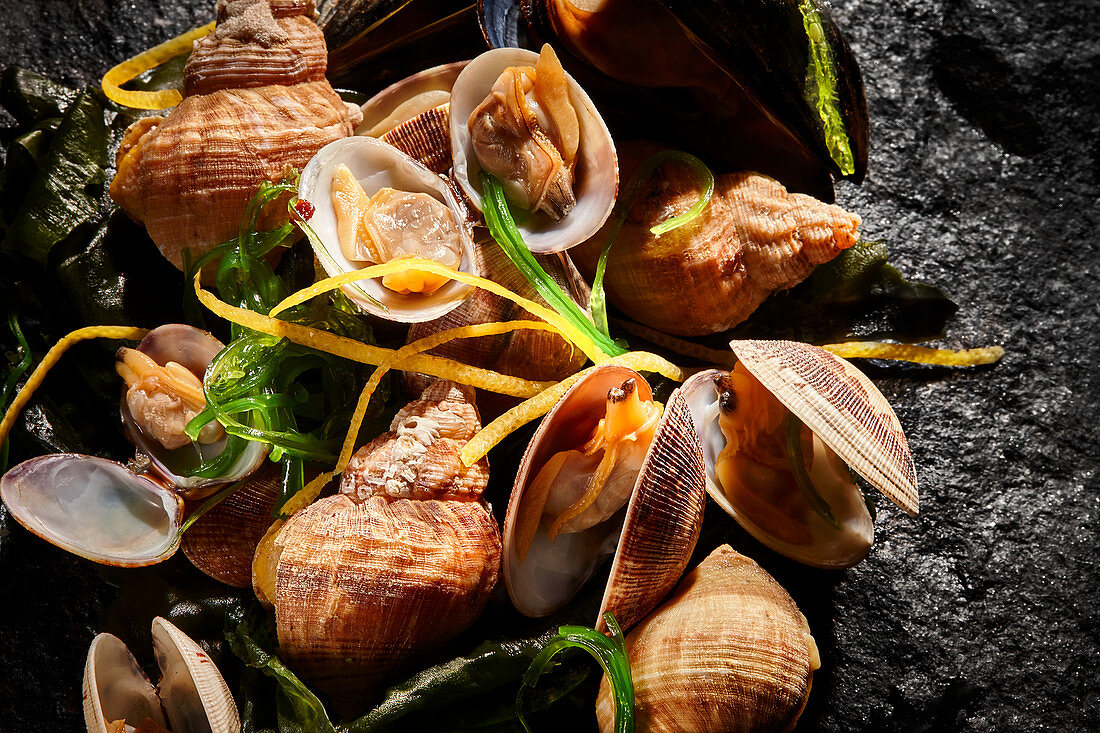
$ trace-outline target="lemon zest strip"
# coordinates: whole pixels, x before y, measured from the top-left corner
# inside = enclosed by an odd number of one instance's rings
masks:
[[[282,513],[288,516],[313,502],[327,483],[335,476],[344,471],[351,458],[369,402],[385,374],[396,366],[401,366],[410,357],[456,339],[496,335],[523,329],[556,332],[554,327],[544,322],[528,320],[524,321],[497,322],[465,326],[447,330],[427,336],[404,346],[394,352],[375,369],[359,396],[336,466],[332,471],[322,474],[314,479],[284,504]]]
[[[202,288],[197,276],[194,283],[196,294],[202,304],[215,314],[240,326],[281,338],[287,338],[296,343],[360,363],[378,366],[393,354],[394,350],[368,344],[322,330],[285,321],[228,304]],[[537,394],[554,383],[526,380],[444,358],[423,354],[417,354],[405,360],[402,364],[406,370],[454,381],[497,393],[526,398]]]
[[[104,93],[111,101],[123,106],[137,109],[158,110],[173,107],[183,100],[181,92],[175,89],[155,91],[138,91],[121,89],[122,85],[131,81],[141,74],[165,63],[176,56],[189,51],[195,41],[214,31],[215,22],[211,22],[158,45],[122,62],[111,69],[102,77],[101,86]]]
[[[587,368],[556,384],[504,413],[482,429],[462,448],[461,457],[464,464],[469,466],[480,460],[505,437],[529,422],[545,414],[577,381],[600,366],[609,365],[624,366],[638,371],[659,372],[659,368],[671,366],[674,376],[664,375],[671,379],[682,382],[688,375],[688,371],[671,364],[661,357],[648,352],[635,351],[605,360],[599,365]]]
[[[5,442],[19,414],[30,400],[36,390],[43,382],[47,374],[58,362],[64,353],[73,345],[82,341],[100,338],[130,340],[140,340],[148,333],[148,329],[124,326],[88,326],[73,331],[62,338],[46,353],[18,393],[6,412],[0,426],[0,446]]]
[[[889,360],[946,366],[965,367],[992,364],[1001,359],[1006,351],[1000,346],[996,346],[958,350],[931,348],[912,345],[875,342],[849,342],[824,345],[820,347],[842,358],[863,358]]]

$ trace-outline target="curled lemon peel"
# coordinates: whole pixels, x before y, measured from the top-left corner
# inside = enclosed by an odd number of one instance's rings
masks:
[[[477,462],[502,440],[517,429],[548,412],[571,386],[598,367],[594,366],[581,371],[545,390],[506,412],[479,431],[462,449],[461,456],[463,463],[468,466]],[[657,372],[681,383],[689,375],[688,371],[677,367],[661,357],[648,352],[635,351],[605,360],[600,365],[620,365],[642,372]],[[671,365],[670,374],[665,374],[657,368],[665,369]]]
[[[158,110],[173,107],[183,100],[181,92],[175,89],[155,91],[138,91],[121,89],[122,85],[131,81],[140,75],[167,62],[174,57],[190,51],[193,43],[214,30],[215,21],[194,29],[145,51],[113,67],[102,77],[101,86],[104,93],[111,101],[123,106],[137,109]]]
[[[675,353],[731,369],[737,362],[736,356],[729,350],[724,351],[710,348],[687,340],[672,336],[635,322],[622,319],[613,318],[609,321],[628,333],[644,339],[657,346]]]
[[[243,327],[280,338],[287,338],[296,343],[360,363],[376,366],[384,362],[395,350],[367,344],[322,330],[285,321],[228,304],[202,288],[198,276],[194,282],[196,295],[202,304],[216,315]],[[471,366],[452,360],[425,354],[416,354],[405,360],[402,365],[407,370],[453,381],[501,394],[524,398],[534,396],[553,383],[521,379],[486,369]]]
[[[386,373],[395,367],[402,366],[408,358],[456,339],[496,335],[519,330],[539,330],[555,332],[555,328],[544,322],[528,320],[524,321],[498,322],[471,325],[447,330],[419,339],[393,352],[391,356],[377,367],[365,385],[359,397],[335,469],[317,477],[284,504],[283,513],[289,515],[313,502],[327,483],[335,476],[344,471],[351,458],[370,400]]]
[[[889,360],[945,366],[968,367],[995,363],[1001,359],[1005,352],[1002,347],[996,346],[958,350],[931,348],[905,344],[897,344],[877,342],[849,342],[820,346],[825,350],[843,358],[863,358]]]
[[[41,385],[48,373],[70,347],[79,342],[98,338],[128,340],[140,340],[148,333],[148,329],[124,326],[89,326],[72,331],[57,342],[44,356],[18,393],[6,412],[0,426],[0,446],[5,442],[19,414],[30,400],[37,388]]]

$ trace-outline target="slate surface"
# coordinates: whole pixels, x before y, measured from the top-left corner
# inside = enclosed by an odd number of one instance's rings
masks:
[[[904,376],[875,376],[895,406],[914,450],[921,487],[921,516],[915,521],[880,503],[877,544],[866,562],[845,573],[807,572],[776,558],[735,532],[730,537],[756,556],[791,590],[810,618],[824,661],[800,730],[844,731],[1003,730],[1088,730],[1100,728],[1100,588],[1095,549],[1100,542],[1100,439],[1096,428],[1100,181],[1100,24],[1094,2],[836,0],[835,12],[863,66],[872,120],[870,173],[863,187],[841,186],[838,200],[863,215],[865,236],[889,241],[894,262],[910,277],[944,286],[961,304],[946,341],[954,347],[1004,343],[1009,353],[995,369],[972,372],[921,371]],[[118,611],[147,595],[180,600],[197,581],[181,560],[159,573],[103,570],[34,539],[0,510],[0,730],[73,731],[81,728],[79,682],[85,649],[95,631],[110,629],[134,639],[146,633],[149,614]],[[95,81],[111,64],[207,18],[206,0],[131,2],[108,0],[2,1],[0,66],[18,63],[72,84]]]

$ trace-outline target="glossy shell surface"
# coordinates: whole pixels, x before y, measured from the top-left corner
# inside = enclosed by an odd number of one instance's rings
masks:
[[[178,547],[178,530],[183,520],[183,502],[173,491],[145,477],[135,475],[119,464],[104,459],[72,454],[52,454],[31,459],[11,468],[0,480],[0,495],[14,518],[30,531],[54,545],[97,563],[127,567],[151,565],[169,558]]]

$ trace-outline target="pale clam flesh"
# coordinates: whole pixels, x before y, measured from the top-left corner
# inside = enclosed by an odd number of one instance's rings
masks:
[[[730,344],[741,361],[732,378],[746,390],[759,383],[759,391],[739,392],[731,386],[729,373],[713,369],[696,374],[682,387],[703,447],[707,490],[711,497],[747,531],[770,548],[800,562],[818,567],[849,567],[859,562],[870,550],[874,535],[873,523],[859,488],[848,477],[845,463],[911,515],[917,512],[917,495],[913,463],[900,424],[886,400],[872,383],[849,363],[817,347],[793,342],[771,341],[735,341]],[[751,461],[742,464],[745,478],[728,478],[721,466],[729,438],[720,425],[724,399],[727,411],[741,409],[774,416],[773,422],[790,414],[805,424],[801,438],[811,483],[829,511],[831,521],[797,490],[792,474],[785,474],[788,487],[771,493],[767,482],[789,468],[763,469]],[[782,444],[770,450],[782,451]]]

